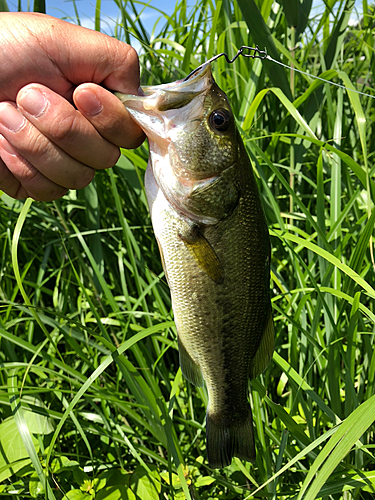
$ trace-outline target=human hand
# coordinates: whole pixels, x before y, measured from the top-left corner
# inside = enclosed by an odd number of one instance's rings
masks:
[[[131,47],[111,37],[42,14],[28,13],[0,13],[0,46],[2,50],[0,54],[0,189],[17,200],[30,196],[37,200],[49,201],[61,197],[70,189],[83,188],[91,182],[97,169],[112,167],[120,155],[119,147],[134,148],[142,143],[144,135],[140,128],[133,122],[119,99],[103,87],[123,93],[138,94],[139,74],[137,53]]]

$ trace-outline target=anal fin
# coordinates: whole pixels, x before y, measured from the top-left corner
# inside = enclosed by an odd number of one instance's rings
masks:
[[[179,355],[180,363],[181,370],[185,378],[191,383],[197,387],[201,387],[204,385],[204,381],[202,373],[200,368],[193,360],[187,351],[180,339],[178,338]]]

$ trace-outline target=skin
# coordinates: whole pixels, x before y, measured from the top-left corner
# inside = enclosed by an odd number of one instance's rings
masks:
[[[65,22],[46,15],[33,13],[0,13],[0,189],[15,199],[30,197],[36,200],[48,201],[60,198],[70,189],[79,189],[85,187],[93,180],[96,170],[112,167],[118,160],[120,153],[119,147],[128,148],[138,147],[144,140],[144,133],[132,120],[121,102],[107,89],[129,94],[137,94],[139,87],[139,70],[137,53],[130,46],[106,35]]]

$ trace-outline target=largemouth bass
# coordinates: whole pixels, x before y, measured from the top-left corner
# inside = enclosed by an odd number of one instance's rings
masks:
[[[145,180],[146,191],[154,230],[171,294],[175,322],[177,326],[180,363],[183,374],[194,386],[202,386],[205,380],[209,398],[206,419],[206,445],[209,464],[213,469],[230,465],[233,455],[248,461],[255,461],[255,450],[251,409],[248,401],[249,381],[264,371],[272,356],[274,345],[274,332],[269,289],[270,271],[270,242],[267,226],[251,164],[237,128],[227,97],[214,81],[209,64],[187,80],[143,88],[144,96],[118,95],[135,121],[142,127],[148,138],[150,154]]]

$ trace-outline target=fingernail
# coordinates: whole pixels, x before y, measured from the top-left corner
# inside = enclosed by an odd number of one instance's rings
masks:
[[[100,113],[103,108],[102,104],[99,100],[94,92],[90,90],[85,90],[83,89],[77,93],[77,103],[84,113],[90,116],[94,116]]]
[[[9,103],[2,103],[0,106],[0,123],[6,128],[13,132],[18,131],[22,127],[25,122],[25,118],[16,107]]]
[[[42,92],[35,88],[31,88],[24,91],[20,94],[18,98],[18,102],[26,112],[38,118],[44,112],[47,107],[48,102]]]

